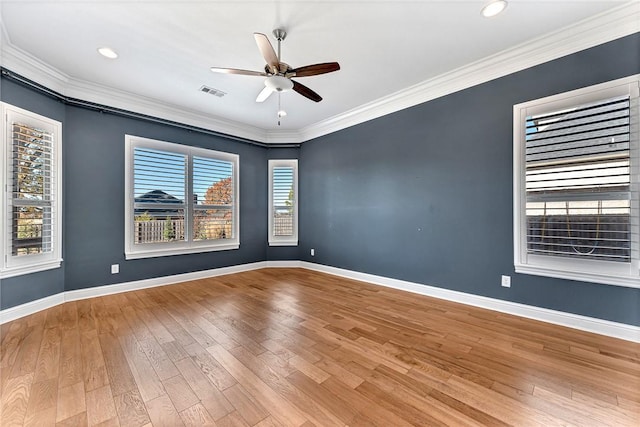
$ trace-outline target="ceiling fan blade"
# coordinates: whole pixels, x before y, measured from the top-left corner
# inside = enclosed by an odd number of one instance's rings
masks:
[[[265,34],[259,33],[254,33],[254,37],[260,51],[267,64],[272,71],[276,73],[279,67],[279,61],[274,49],[268,38]]]
[[[292,70],[287,74],[291,74],[292,77],[302,77],[311,76],[328,73],[340,70],[340,65],[336,62],[331,62],[327,63],[323,63],[310,65],[301,67]]]
[[[232,74],[240,75],[257,76],[267,76],[267,73],[255,71],[238,69],[227,68],[211,67],[210,70],[215,73]]]
[[[311,100],[316,102],[320,102],[322,99],[322,97],[312,90],[306,86],[292,80],[293,84],[293,90],[305,97]]]
[[[256,102],[263,102],[270,96],[273,91],[270,87],[266,87],[265,85],[265,87],[258,95],[256,99]]]

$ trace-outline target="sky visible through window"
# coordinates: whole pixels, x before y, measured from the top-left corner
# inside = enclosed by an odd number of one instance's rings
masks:
[[[291,199],[293,196],[293,167],[277,167],[273,169],[273,202],[275,207],[281,208],[283,207],[287,208],[292,206]]]

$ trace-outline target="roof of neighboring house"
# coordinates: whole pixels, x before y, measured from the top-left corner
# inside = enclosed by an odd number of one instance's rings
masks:
[[[153,190],[146,193],[139,197],[134,198],[136,203],[158,203],[169,204],[173,203],[182,205],[183,201],[161,190]],[[134,214],[139,215],[147,214],[153,217],[160,217],[164,218],[166,217],[181,216],[178,209],[171,209],[161,208],[157,209],[151,208],[136,208]]]
[[[183,203],[183,201],[161,190],[153,190],[146,193],[139,197],[135,197],[135,202],[140,203]]]

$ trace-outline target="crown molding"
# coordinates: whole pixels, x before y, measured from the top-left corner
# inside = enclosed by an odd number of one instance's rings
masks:
[[[54,68],[32,55],[12,45],[6,32],[6,28],[0,19],[0,34],[2,34],[2,42],[0,56],[0,65],[5,68],[53,91],[65,97],[133,112],[212,131],[223,134],[258,142],[267,142],[267,135],[265,130],[239,122],[214,117],[195,111],[179,107],[150,98],[90,82],[74,78]]]
[[[301,142],[306,141],[371,120],[501,77],[629,35],[640,32],[640,3],[632,1],[621,6],[546,35],[528,41],[519,45],[425,81],[328,119],[306,127],[299,131]]]
[[[272,130],[274,131],[268,130],[266,132],[266,138],[263,142],[267,144],[276,144],[281,145],[285,144],[299,145],[306,140],[302,138],[300,131],[296,130]]]
[[[490,56],[348,111],[297,130],[273,131],[247,125],[243,123],[214,117],[153,99],[74,78],[54,68],[33,56],[12,45],[0,16],[0,29],[2,37],[0,65],[64,96],[163,119],[266,144],[297,144],[362,123],[522,70],[629,35],[640,32],[640,3],[634,0],[603,13]]]
[[[54,68],[30,54],[13,46],[10,41],[2,21],[0,21],[3,36],[1,48],[0,61],[0,65],[20,75],[24,76],[53,91],[64,95],[69,84],[70,80],[69,76]]]
[[[158,118],[212,131],[257,142],[266,142],[267,138],[265,130],[239,122],[218,118],[196,111],[178,107],[155,99],[138,95],[89,82],[76,79],[70,79],[64,94],[70,98],[78,99]]]

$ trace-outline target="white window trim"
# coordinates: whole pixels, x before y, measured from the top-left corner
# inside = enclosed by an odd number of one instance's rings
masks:
[[[52,251],[47,253],[11,257],[11,234],[7,232],[2,234],[0,248],[0,278],[6,278],[53,269],[60,268],[62,261],[62,133],[62,123],[9,104],[1,102],[2,124],[1,148],[4,160],[0,162],[0,182],[2,186],[2,201],[0,205],[0,223],[6,226],[11,217],[10,208],[9,167],[8,163],[11,156],[12,140],[9,116],[18,115],[28,124],[45,129],[53,134],[53,178],[51,184],[53,196],[51,209],[54,220],[52,222]]]
[[[235,154],[222,152],[141,137],[130,135],[125,135],[125,256],[127,260],[177,255],[238,249],[240,245],[240,217],[239,166],[239,156]],[[134,207],[135,197],[133,189],[133,155],[135,147],[144,147],[167,151],[192,156],[212,157],[233,163],[234,206],[233,213],[233,239],[226,239],[221,242],[213,240],[201,241],[193,241],[191,235],[186,241],[138,245],[133,244],[133,235]],[[193,200],[191,181],[191,171],[187,176],[187,184],[186,201]],[[190,217],[193,211],[192,203],[185,203],[185,218]]]
[[[268,221],[269,239],[269,246],[298,246],[298,159],[274,160],[268,160],[269,199]],[[294,231],[292,236],[277,236],[273,235],[273,219],[274,215],[273,208],[273,170],[278,167],[289,167],[293,168],[293,187],[294,191],[293,198],[293,212],[294,216],[293,223],[293,229]]]
[[[632,261],[628,263],[543,256],[534,254],[528,254],[526,248],[526,211],[525,207],[526,197],[524,174],[525,162],[524,140],[525,134],[524,124],[526,116],[534,115],[546,111],[556,110],[614,96],[629,94],[632,99],[631,113],[633,117],[631,132],[631,175],[637,177],[640,173],[640,158],[639,135],[640,111],[638,102],[640,74],[536,100],[514,105],[513,110],[513,157],[514,185],[513,189],[514,211],[514,265],[516,273],[520,273],[635,288],[640,288],[640,267],[639,254],[640,226],[637,221],[640,216],[640,207],[637,197],[631,201],[632,222],[631,227],[632,253]],[[637,194],[639,190],[632,179],[632,193]]]

